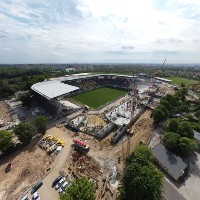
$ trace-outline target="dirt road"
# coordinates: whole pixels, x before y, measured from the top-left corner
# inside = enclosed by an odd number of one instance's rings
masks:
[[[0,161],[0,199],[7,200],[13,199],[18,199],[18,198],[22,192],[32,185],[35,181],[36,180],[40,178],[46,171],[53,159],[51,157],[47,156],[45,151],[41,150],[37,144],[37,138],[35,138],[31,143],[23,147],[14,153],[8,156]],[[11,162],[13,166],[12,172],[11,170],[9,173],[5,173],[5,169],[7,164]]]
[[[54,137],[62,139],[65,143],[65,145],[57,159],[54,166],[47,176],[42,180],[43,184],[41,188],[38,191],[41,198],[42,199],[54,200],[59,199],[59,196],[58,191],[51,187],[52,183],[62,170],[65,163],[69,158],[72,150],[71,146],[72,142],[72,138],[68,135],[67,131],[64,131],[58,128],[55,127],[50,129],[46,132],[46,135],[53,135]],[[31,197],[30,192],[28,194],[30,198]]]

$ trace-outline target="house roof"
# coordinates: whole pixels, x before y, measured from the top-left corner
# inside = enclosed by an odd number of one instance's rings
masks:
[[[152,153],[153,155],[158,161],[161,165],[171,176],[177,180],[182,174],[183,170],[185,170],[188,165],[182,158],[176,155],[172,152],[167,149],[163,144],[159,143],[152,149]]]

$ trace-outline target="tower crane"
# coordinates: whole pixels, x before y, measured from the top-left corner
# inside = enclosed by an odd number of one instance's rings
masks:
[[[155,70],[153,74],[152,83],[153,83],[152,86],[155,86],[156,77],[157,73],[157,70]],[[166,61],[166,59],[165,59],[161,67],[161,70],[164,66]]]

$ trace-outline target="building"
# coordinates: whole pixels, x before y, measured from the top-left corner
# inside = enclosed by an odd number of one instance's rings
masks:
[[[76,68],[65,68],[66,73],[67,72],[76,71]]]
[[[194,132],[194,139],[198,142],[196,143],[200,144],[200,133],[196,131],[192,131]]]
[[[155,158],[157,163],[174,179],[177,181],[179,181],[187,172],[189,166],[188,165],[182,158],[176,155],[172,152],[167,149],[163,144],[159,143],[152,149],[152,153]]]

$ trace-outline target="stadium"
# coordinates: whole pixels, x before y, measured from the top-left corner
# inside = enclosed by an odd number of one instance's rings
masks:
[[[46,111],[58,119],[66,115],[66,126],[76,131],[82,131],[91,134],[100,139],[104,138],[111,130],[115,129],[117,131],[113,136],[113,143],[116,143],[117,141],[126,131],[131,123],[142,113],[145,107],[151,99],[152,93],[157,88],[152,86],[152,79],[143,74],[139,74],[136,76],[109,74],[97,74],[99,75],[75,76],[63,77],[52,79],[51,80],[37,83],[32,86],[33,95],[36,102],[46,109]],[[76,118],[70,118],[70,115],[77,112],[81,113]]]

